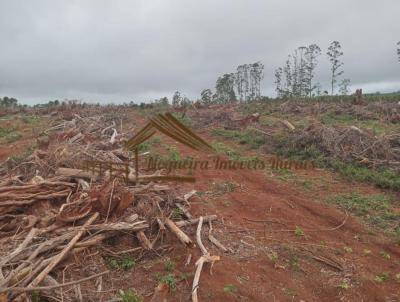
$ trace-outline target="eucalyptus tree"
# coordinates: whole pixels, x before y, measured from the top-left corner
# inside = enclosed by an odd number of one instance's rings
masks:
[[[201,91],[201,97],[202,103],[206,104],[210,104],[212,101],[212,91],[209,89],[205,89]]]
[[[339,91],[341,95],[348,95],[349,91],[350,93],[349,87],[351,82],[350,79],[342,79],[342,80],[339,85]]]
[[[256,62],[250,65],[250,95],[249,99],[251,100],[258,99],[261,95],[261,80],[263,79],[264,75],[263,76],[264,65],[260,62]]]
[[[173,107],[177,107],[181,106],[182,100],[182,99],[181,95],[179,91],[176,91],[173,96],[172,99],[172,103]]]
[[[284,88],[282,85],[283,69],[284,68],[280,67],[275,70],[275,82],[276,86],[275,90],[277,94],[277,98],[278,96],[280,98],[285,96]]]
[[[235,74],[231,73],[229,74],[225,74],[217,79],[216,86],[216,93],[218,101],[218,102],[223,103],[227,103],[234,102],[238,99],[236,99],[236,95],[234,90],[235,78]]]
[[[315,44],[312,44],[307,47],[305,54],[306,65],[305,70],[306,68],[306,77],[307,85],[306,89],[307,95],[311,96],[313,95],[313,91],[317,89],[317,85],[313,83],[313,80],[315,76],[315,70],[317,66],[318,62],[318,58],[321,54],[321,50],[319,46]]]
[[[341,44],[337,41],[333,41],[330,45],[327,52],[327,55],[331,64],[331,95],[333,95],[335,86],[336,82],[337,84],[338,77],[344,73],[344,71],[340,68],[343,66],[343,62],[341,60],[341,56],[343,56],[343,52],[341,50]]]

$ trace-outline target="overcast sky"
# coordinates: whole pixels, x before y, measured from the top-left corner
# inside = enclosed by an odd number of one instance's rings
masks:
[[[239,64],[262,61],[265,66],[262,90],[264,95],[274,96],[274,70],[283,64],[288,54],[299,46],[317,43],[323,51],[318,70],[318,80],[325,86],[329,80],[329,68],[325,54],[330,42],[336,39],[342,43],[345,77],[351,79],[353,89],[360,88],[370,92],[400,90],[400,64],[397,60],[396,44],[400,39],[400,0],[300,0],[145,0],[141,1],[131,0],[82,0],[54,1],[0,0],[0,95],[14,96],[26,103],[44,102],[49,100],[70,98],[104,102],[144,101],[165,96],[170,97],[177,90],[191,98],[197,98],[203,88],[214,88],[216,78],[223,73],[233,72]]]

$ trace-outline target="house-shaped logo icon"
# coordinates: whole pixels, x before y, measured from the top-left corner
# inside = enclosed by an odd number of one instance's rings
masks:
[[[215,151],[213,147],[190,129],[184,125],[170,113],[163,114],[159,114],[149,119],[149,122],[135,135],[125,143],[125,148],[134,152],[135,156],[136,176],[138,180],[138,146],[153,136],[157,131],[179,142],[184,145],[197,151],[209,153],[214,153]],[[194,177],[186,176],[153,176],[151,180],[164,180],[187,181],[191,182],[195,181]]]

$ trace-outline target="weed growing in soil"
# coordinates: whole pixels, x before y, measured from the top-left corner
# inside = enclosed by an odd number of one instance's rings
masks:
[[[374,281],[376,281],[378,283],[383,283],[387,281],[389,279],[390,275],[388,272],[383,272],[375,276]]]
[[[227,293],[233,294],[237,292],[239,290],[232,284],[225,284],[223,288],[223,290],[226,294]]]
[[[353,251],[351,247],[346,246],[342,248],[344,249],[343,250],[347,253],[352,253],[352,251]]]
[[[175,262],[171,260],[168,260],[164,262],[164,267],[167,272],[171,272],[175,269],[176,265],[176,262]]]
[[[136,264],[135,260],[131,257],[129,256],[125,256],[122,258],[114,258],[110,257],[106,258],[107,263],[110,268],[116,270],[120,270],[127,271],[135,266]]]
[[[168,285],[169,288],[174,291],[176,288],[177,284],[177,280],[174,274],[160,275],[158,272],[157,274],[157,278],[159,283],[160,283]]]
[[[134,290],[130,289],[126,290],[128,291],[121,291],[119,295],[120,298],[122,302],[142,302],[144,301],[142,297]]]
[[[338,285],[339,288],[344,289],[346,290],[350,288],[350,285],[345,281],[341,283]]]
[[[304,232],[300,227],[296,226],[295,232],[294,230],[295,235],[299,237],[304,236]]]

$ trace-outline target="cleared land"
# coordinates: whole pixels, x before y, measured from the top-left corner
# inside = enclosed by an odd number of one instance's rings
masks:
[[[74,281],[108,271],[104,275],[81,283],[52,290],[29,291],[32,300],[52,296],[66,300],[82,296],[84,301],[107,301],[111,299],[126,301],[159,301],[154,296],[166,296],[169,301],[187,301],[191,299],[195,262],[202,254],[196,242],[196,224],[181,228],[197,246],[182,243],[168,226],[163,230],[167,218],[177,224],[188,219],[186,211],[193,217],[218,215],[212,226],[212,235],[228,250],[224,252],[209,240],[209,225],[205,222],[202,229],[202,241],[209,253],[222,258],[214,264],[211,276],[209,263],[204,265],[197,294],[200,301],[398,301],[400,282],[400,106],[397,99],[382,99],[377,98],[357,106],[348,101],[294,102],[255,102],[250,104],[189,108],[185,111],[155,106],[148,108],[73,106],[40,109],[4,115],[0,119],[1,158],[0,213],[1,259],[7,259],[34,227],[39,231],[28,244],[34,250],[38,244],[71,231],[72,237],[77,233],[70,227],[84,224],[96,212],[99,216],[60,262],[49,272],[46,286]],[[80,168],[82,160],[91,159],[127,162],[129,155],[122,148],[123,142],[146,124],[148,116],[165,111],[174,112],[175,116],[212,144],[222,158],[236,160],[268,160],[274,156],[295,160],[312,160],[316,168],[310,170],[266,169],[258,170],[198,170],[188,173],[197,178],[195,183],[180,184],[176,183],[134,186],[102,179],[91,180],[87,178],[56,176],[58,168]],[[160,154],[164,159],[177,160],[191,157],[201,160],[210,160],[209,155],[194,151],[158,133],[142,145],[140,153]],[[40,273],[20,267],[24,262],[22,253],[5,262],[0,260],[5,281],[0,278],[1,287],[28,287],[27,276],[34,280]],[[71,240],[70,236],[60,240],[54,247],[41,251],[33,264],[58,255]],[[121,231],[110,230],[110,223],[129,222],[135,214],[135,227],[148,224],[142,231],[152,245],[150,249],[139,230],[128,226]],[[196,189],[196,194],[185,201],[184,195]],[[9,276],[19,268],[17,280]],[[20,201],[14,205],[1,206],[9,201]],[[60,209],[66,202],[74,204]],[[26,268],[37,267],[27,263]],[[43,181],[55,183],[47,186]],[[190,254],[191,262],[185,265]]]

